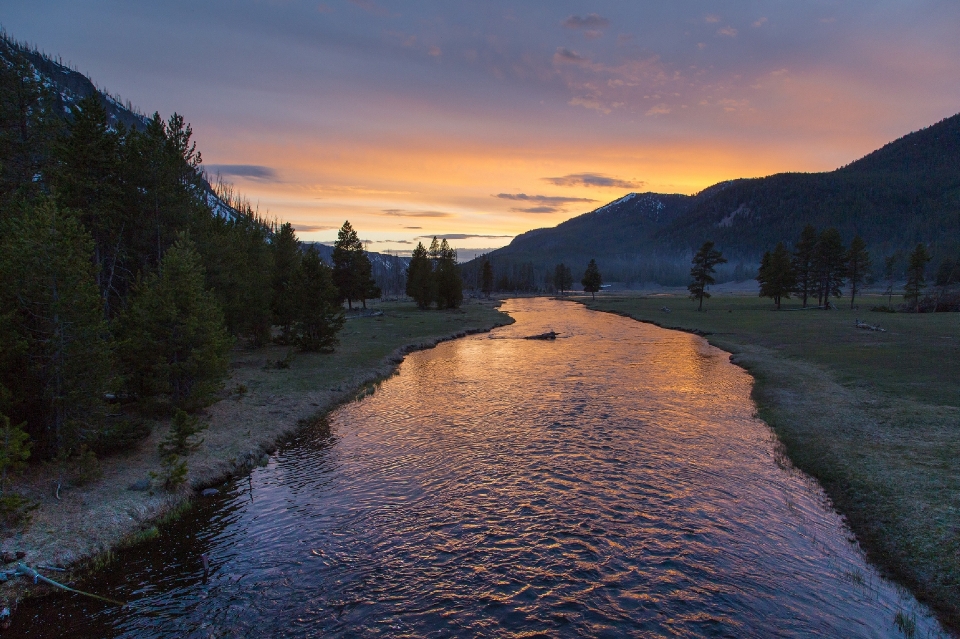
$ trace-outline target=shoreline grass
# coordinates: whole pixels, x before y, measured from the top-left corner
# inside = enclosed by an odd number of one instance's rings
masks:
[[[745,368],[755,379],[753,395],[760,416],[773,428],[793,464],[819,481],[871,560],[889,576],[908,587],[920,601],[930,606],[948,630],[960,633],[960,314],[883,314],[864,311],[880,301],[869,296],[859,300],[860,310],[851,310],[848,305],[829,311],[775,311],[770,301],[739,295],[718,295],[704,302],[704,313],[683,295],[606,293],[594,300],[574,298],[591,309],[611,312],[667,328],[698,333],[714,345],[731,353],[731,361]],[[886,333],[855,329],[855,319],[885,327]],[[785,302],[784,309],[801,308],[798,303]]]

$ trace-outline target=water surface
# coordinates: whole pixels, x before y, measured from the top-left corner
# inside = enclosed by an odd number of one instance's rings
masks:
[[[411,355],[375,395],[332,413],[328,427],[300,433],[248,478],[228,484],[220,497],[206,500],[185,519],[163,529],[159,540],[122,553],[114,569],[81,586],[134,603],[122,611],[72,596],[48,598],[19,611],[16,624],[23,636],[130,637],[334,636],[645,637],[897,637],[896,614],[916,622],[919,637],[940,634],[923,607],[870,568],[816,485],[779,458],[770,428],[754,417],[749,376],[700,338],[550,300],[524,299],[505,303],[516,324]],[[554,342],[521,339],[551,329],[562,335]],[[200,554],[209,557],[211,572],[205,577]]]

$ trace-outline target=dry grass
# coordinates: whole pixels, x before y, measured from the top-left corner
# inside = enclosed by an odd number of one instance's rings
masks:
[[[331,354],[296,354],[286,370],[268,366],[287,355],[289,348],[277,346],[235,353],[224,399],[208,408],[202,417],[209,422],[202,446],[188,457],[189,470],[188,485],[175,494],[157,488],[147,491],[131,491],[127,487],[161,469],[157,445],[169,429],[169,423],[158,423],[151,434],[136,450],[103,460],[103,478],[85,485],[61,489],[59,501],[54,495],[58,475],[51,467],[33,466],[12,488],[39,504],[26,528],[6,533],[0,544],[0,551],[24,551],[27,564],[78,566],[82,559],[93,565],[109,560],[109,549],[149,534],[154,522],[181,509],[196,489],[222,481],[225,477],[249,469],[275,448],[277,440],[295,430],[300,423],[314,419],[391,374],[406,352],[435,345],[438,341],[512,322],[511,318],[496,310],[497,302],[468,301],[456,311],[420,311],[411,303],[388,302],[378,306],[384,315],[349,320],[341,334],[341,346]],[[0,595],[7,601],[21,594],[13,581],[4,585]]]
[[[760,416],[774,428],[793,464],[819,480],[871,559],[935,610],[948,629],[960,630],[960,361],[960,314],[894,315],[844,309],[829,311],[773,311],[769,302],[752,297],[721,296],[705,301],[706,312],[697,313],[693,303],[681,296],[603,295],[588,306],[675,328],[701,332],[712,343],[733,353],[732,361],[748,369],[756,380],[754,395]],[[872,324],[881,323],[888,332],[878,333],[853,328],[857,317]],[[868,298],[859,305],[865,310],[877,302]]]

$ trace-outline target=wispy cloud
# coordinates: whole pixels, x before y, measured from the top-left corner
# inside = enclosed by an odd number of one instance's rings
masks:
[[[454,240],[461,240],[477,238],[497,239],[502,238],[511,238],[515,236],[511,235],[497,235],[471,234],[453,233],[451,234],[442,234],[418,236],[414,239],[431,239],[435,237],[439,239]]]
[[[753,27],[757,28],[761,27],[768,21],[766,17],[760,17],[759,19],[752,23]]]
[[[381,213],[384,215],[400,217],[429,218],[442,218],[453,217],[453,214],[439,211],[412,211],[400,209],[384,209]]]
[[[596,200],[588,198],[535,195],[528,195],[524,193],[513,194],[505,193],[501,193],[494,196],[498,198],[517,201],[531,202],[551,206],[558,206],[571,203],[582,202],[595,202]]]
[[[544,181],[559,186],[582,186],[599,187],[622,188],[638,188],[644,186],[646,182],[631,180],[626,180],[595,173],[580,173],[576,174],[571,174],[561,177],[550,177],[540,178]]]
[[[723,35],[729,37],[736,37],[738,34],[738,30],[730,26],[727,26],[717,30],[717,35]]]
[[[549,213],[553,213],[562,210],[561,208],[552,206],[537,206],[533,207],[525,207],[512,208],[509,210],[513,212],[532,213],[538,214]]]
[[[208,173],[214,175],[241,177],[250,179],[266,181],[278,181],[278,176],[275,170],[270,167],[261,165],[233,164],[212,164],[204,166]]]
[[[317,232],[321,231],[334,230],[339,227],[333,226],[314,225],[306,224],[295,224],[294,227],[297,232]]]
[[[704,16],[704,18],[705,22],[710,23],[716,23],[720,22],[720,17],[716,15],[708,15]]]
[[[563,21],[562,26],[571,29],[575,29],[596,30],[606,28],[610,23],[608,19],[595,13],[592,13],[582,17],[575,15],[571,15]]]
[[[422,230],[422,227],[420,226],[405,226],[402,228],[406,229],[411,230]]]

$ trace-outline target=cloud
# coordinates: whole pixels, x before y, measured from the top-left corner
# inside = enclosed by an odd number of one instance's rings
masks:
[[[596,200],[588,198],[565,197],[557,196],[529,195],[522,193],[515,194],[501,193],[494,196],[498,198],[517,201],[521,201],[537,203],[542,205],[557,206],[570,203],[583,202],[595,202]]]
[[[409,211],[401,209],[385,209],[381,213],[388,216],[405,217],[439,218],[453,217],[453,214],[444,212],[434,211]]]
[[[324,3],[320,3],[317,8],[318,13],[332,13],[334,10],[330,7]]]
[[[560,211],[561,209],[557,207],[547,206],[535,206],[537,207],[521,208],[512,208],[509,210],[513,212],[532,213],[540,214],[543,213],[551,213]]]
[[[307,224],[295,224],[294,229],[298,232],[315,232],[331,230],[335,230],[340,227],[332,226],[311,225]]]
[[[433,57],[437,57],[441,56],[441,50],[439,47],[435,46],[431,46],[428,50],[427,54]]]
[[[642,181],[635,181],[627,180],[611,177],[596,173],[581,173],[577,174],[571,174],[561,177],[550,177],[540,178],[544,181],[559,186],[580,186],[597,187],[620,188],[638,188],[644,186],[646,183]]]
[[[645,114],[649,116],[654,115],[662,115],[670,113],[672,111],[668,105],[662,103],[654,106],[647,110]]]
[[[404,226],[401,228],[412,230],[422,230],[422,227],[420,226]]]
[[[752,23],[752,26],[756,28],[762,27],[767,21],[767,17],[760,17],[759,19]]]
[[[442,234],[418,236],[414,239],[431,239],[435,236],[437,239],[456,240],[462,240],[476,238],[498,239],[501,238],[511,238],[515,236],[511,235],[494,235],[453,233],[451,234]]]
[[[595,13],[591,13],[584,17],[572,15],[562,22],[562,26],[569,29],[578,29],[595,30],[604,28],[610,25],[609,20]]]
[[[365,240],[364,242],[373,244],[380,243],[403,244],[407,244],[409,245],[414,243],[407,240],[394,240],[388,239],[386,240]]]
[[[559,46],[554,56],[554,60],[560,62],[572,62],[576,63],[585,61],[585,58],[575,51]]]
[[[720,21],[720,17],[716,15],[706,15],[705,17],[704,15],[704,20],[708,23],[717,23]]]
[[[231,164],[210,164],[205,167],[208,173],[213,174],[219,174],[222,176],[229,176],[242,177],[256,180],[271,181],[277,181],[278,177],[276,171],[270,167],[261,165]]]
[[[731,37],[735,37],[738,35],[738,31],[734,28],[730,26],[728,26],[718,29],[717,34],[726,36]]]

